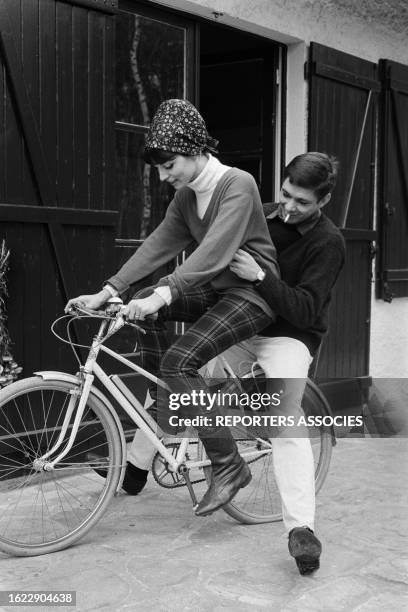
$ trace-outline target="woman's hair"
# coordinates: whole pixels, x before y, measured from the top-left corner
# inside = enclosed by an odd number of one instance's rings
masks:
[[[284,171],[284,179],[288,178],[290,183],[305,189],[311,189],[316,195],[319,201],[328,194],[332,192],[336,184],[339,163],[336,158],[320,152],[309,152],[297,156],[287,165]]]
[[[149,164],[154,165],[161,165],[166,163],[174,159],[178,155],[185,157],[194,157],[194,155],[189,155],[181,153],[177,153],[168,151],[161,149],[145,149],[143,156],[144,161]],[[209,148],[205,148],[202,152],[204,155],[209,152]],[[214,154],[214,150],[212,153]]]
[[[180,154],[172,152],[161,149],[157,149],[153,148],[154,149],[145,149],[143,156],[144,161],[149,164],[154,165],[161,165],[166,163],[170,161]]]

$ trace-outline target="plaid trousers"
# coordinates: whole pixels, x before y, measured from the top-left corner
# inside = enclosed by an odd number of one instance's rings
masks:
[[[148,320],[143,323],[147,334],[140,337],[141,365],[152,373],[162,377],[174,393],[189,393],[193,390],[207,389],[207,384],[197,371],[211,359],[235,344],[251,337],[258,333],[270,323],[271,319],[259,306],[232,292],[217,293],[209,284],[185,293],[171,304],[160,309],[158,319],[154,321]],[[165,326],[165,321],[176,321],[192,323],[184,335],[179,337],[171,345]],[[137,298],[145,297],[152,292],[152,288],[146,288],[135,294]]]

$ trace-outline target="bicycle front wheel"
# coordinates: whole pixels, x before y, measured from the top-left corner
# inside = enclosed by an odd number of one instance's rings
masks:
[[[62,425],[75,385],[62,381],[49,381],[34,377],[15,382],[0,392],[0,550],[13,555],[26,556],[39,555],[57,551],[69,546],[82,537],[100,519],[116,489],[120,478],[122,455],[120,436],[116,423],[109,411],[100,399],[90,394],[72,447],[67,455],[48,472],[44,468],[43,455],[53,447],[63,430]],[[106,480],[93,471],[88,452],[102,456],[97,466],[106,469]],[[76,410],[54,456],[64,449],[69,439]]]
[[[246,429],[233,428],[232,432],[236,440],[239,452],[248,461],[252,474],[252,479],[248,486],[240,490],[231,502],[223,507],[224,511],[239,522],[246,524],[255,524],[278,521],[282,519],[281,506],[281,499],[275,476],[273,464],[273,453],[269,439],[251,437]],[[315,470],[315,485],[316,493],[320,490],[328,472],[332,452],[333,438],[331,428],[323,425],[309,428],[309,438],[313,454]],[[309,379],[306,386],[302,404],[305,415],[324,416],[330,414],[326,401],[319,390]],[[211,473],[211,468],[205,468],[206,480],[210,483]],[[255,372],[255,376],[264,377],[262,370]],[[266,451],[263,455],[261,451]]]

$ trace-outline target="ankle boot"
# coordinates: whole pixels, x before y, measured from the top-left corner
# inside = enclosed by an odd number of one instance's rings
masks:
[[[212,466],[212,473],[210,485],[199,504],[195,510],[196,516],[206,516],[217,510],[222,506],[230,502],[240,489],[248,485],[252,477],[250,470],[245,461],[240,457],[236,443],[229,431],[225,429],[222,434],[224,437],[200,437]]]

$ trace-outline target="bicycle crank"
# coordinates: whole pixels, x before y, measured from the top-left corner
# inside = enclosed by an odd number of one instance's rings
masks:
[[[185,476],[180,473],[176,473],[171,470],[167,461],[157,452],[154,457],[152,464],[152,473],[155,480],[162,487],[171,489],[186,486],[186,481]],[[185,460],[193,460],[192,453],[196,450],[198,443],[197,441],[190,441],[188,449],[185,456]],[[173,442],[171,443],[166,443],[165,445],[167,449],[171,450],[172,455],[176,457],[180,444],[179,442]],[[198,475],[192,479],[188,476],[190,484],[195,484],[205,481],[205,476]]]

